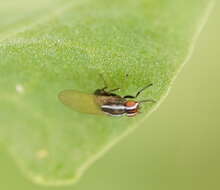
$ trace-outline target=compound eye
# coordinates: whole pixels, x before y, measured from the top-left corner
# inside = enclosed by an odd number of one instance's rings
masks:
[[[139,103],[135,101],[127,101],[125,104],[126,115],[130,117],[135,116],[138,112],[139,114]]]
[[[125,104],[126,107],[135,107],[137,103],[138,102],[132,101],[127,101]]]

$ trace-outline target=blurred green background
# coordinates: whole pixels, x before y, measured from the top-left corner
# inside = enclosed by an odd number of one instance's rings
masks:
[[[73,186],[61,187],[44,187],[33,184],[24,177],[14,162],[1,146],[0,149],[0,190],[53,190],[51,189],[63,190],[132,190],[136,189],[141,190],[186,190],[205,190],[209,189],[214,190],[220,189],[220,115],[220,45],[220,36],[220,5],[216,6],[198,40],[193,55],[177,78],[168,96],[156,112],[151,115],[140,128],[124,139],[89,169],[82,178],[79,183]]]

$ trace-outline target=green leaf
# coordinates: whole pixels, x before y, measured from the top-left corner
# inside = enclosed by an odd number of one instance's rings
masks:
[[[138,126],[145,125],[142,121],[157,107],[167,92],[175,76],[187,59],[192,51],[192,47],[196,37],[201,29],[214,1],[202,0],[115,0],[110,1],[96,0],[61,1],[43,0],[35,1],[19,0],[2,0],[0,10],[0,125],[0,140],[7,148],[23,171],[35,182],[43,184],[62,184],[75,182],[87,167],[122,137]],[[58,94],[65,89],[71,89],[92,94],[95,90],[105,85],[99,74],[104,76],[109,88],[121,87],[120,95],[134,94],[147,84],[154,83],[153,87],[149,88],[140,95],[139,99],[155,99],[157,104],[145,104],[142,109],[142,114],[132,118],[124,117],[114,117],[84,114],[68,108],[59,101]],[[79,99],[82,104],[87,104]]]

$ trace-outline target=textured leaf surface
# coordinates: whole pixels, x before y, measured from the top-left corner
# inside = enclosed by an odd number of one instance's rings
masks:
[[[142,87],[151,82],[155,85],[141,95],[140,99],[153,98],[159,103],[162,97],[166,94],[173,79],[189,55],[195,38],[202,26],[213,1],[203,0],[121,0],[105,1],[101,0],[61,1],[41,0],[37,1],[17,0],[2,0],[0,10],[0,124],[0,140],[8,149],[21,168],[25,171],[34,182],[46,184],[59,184],[75,182],[82,173],[85,168],[115,142],[137,126],[144,125],[140,123],[156,105],[149,104],[143,107],[142,114],[134,118],[115,118],[82,114],[69,109],[59,102],[57,96],[63,89],[73,89],[87,93],[91,93],[96,89],[104,86],[99,74],[103,75],[110,88],[121,87],[120,95],[134,94]]]

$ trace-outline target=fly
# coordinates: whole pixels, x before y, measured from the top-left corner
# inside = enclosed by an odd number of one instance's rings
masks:
[[[140,111],[141,107],[139,106],[143,103],[155,103],[155,101],[151,99],[142,100],[140,101],[136,100],[136,99],[140,94],[142,92],[146,89],[153,85],[152,83],[144,87],[139,91],[137,92],[135,96],[129,95],[123,96],[123,97],[113,92],[119,90],[119,88],[114,89],[110,90],[107,90],[107,86],[101,89],[97,89],[93,94],[88,94],[84,93],[74,90],[65,90],[61,92],[58,96],[61,102],[65,105],[77,111],[90,114],[106,114],[112,116],[127,116],[131,117],[136,115],[141,112]]]

